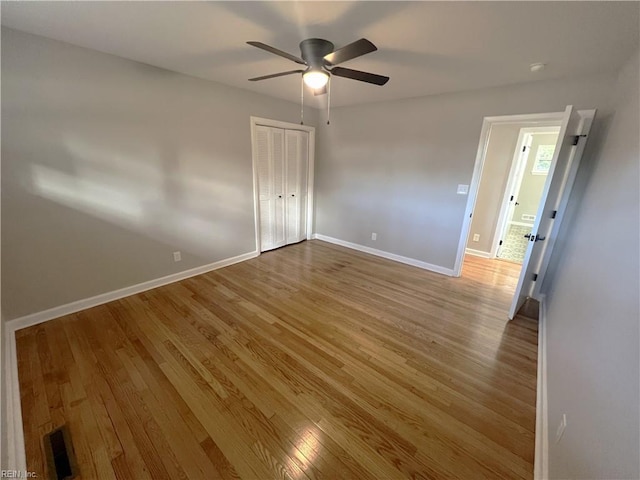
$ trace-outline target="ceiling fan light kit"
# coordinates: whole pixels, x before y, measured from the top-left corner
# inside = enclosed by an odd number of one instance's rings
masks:
[[[311,68],[303,74],[304,83],[309,87],[313,89],[318,89],[324,87],[327,83],[329,78],[329,74],[322,70],[313,68]]]
[[[323,39],[316,38],[304,39],[300,44],[301,58],[260,42],[252,41],[247,42],[248,44],[282,57],[301,65],[307,65],[306,69],[293,70],[252,78],[248,81],[259,81],[293,74],[302,73],[303,84],[313,89],[315,95],[321,95],[327,93],[326,87],[330,76],[337,76],[380,86],[384,85],[389,81],[389,77],[337,66],[337,65],[377,50],[376,46],[368,40],[363,38],[336,50],[333,43]],[[304,100],[304,92],[302,92],[302,103]],[[327,106],[329,111],[329,100]]]

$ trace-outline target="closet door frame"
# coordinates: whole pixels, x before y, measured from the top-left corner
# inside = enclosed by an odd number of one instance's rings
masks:
[[[256,252],[261,253],[260,211],[259,206],[260,200],[258,186],[257,158],[256,137],[256,126],[273,127],[288,130],[295,130],[307,132],[309,140],[308,145],[307,187],[306,192],[306,240],[312,239],[312,228],[314,217],[314,171],[315,149],[315,127],[291,123],[258,117],[250,116],[252,156],[253,182],[254,212]]]

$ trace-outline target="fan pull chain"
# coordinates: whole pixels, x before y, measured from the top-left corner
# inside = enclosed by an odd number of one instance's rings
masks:
[[[328,83],[327,87],[328,93],[327,112],[327,125],[330,125],[330,112],[331,92],[331,77],[328,78]]]
[[[301,120],[300,124],[304,126],[304,79],[302,75],[301,76]]]

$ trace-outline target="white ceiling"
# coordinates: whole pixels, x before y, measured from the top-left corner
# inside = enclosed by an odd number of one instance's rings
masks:
[[[248,82],[247,78],[298,68],[297,64],[245,44],[249,40],[260,41],[297,55],[300,40],[311,37],[326,38],[339,47],[365,36],[379,47],[378,51],[348,62],[343,66],[390,76],[387,86],[379,87],[341,78],[333,80],[332,106],[338,106],[412,97],[562,77],[618,69],[638,46],[639,2],[371,2],[106,2],[73,2],[2,2],[2,25],[206,79],[297,102],[300,94],[300,79],[296,75],[257,82]],[[549,63],[545,71],[532,74],[528,66],[535,62]],[[317,106],[324,105],[325,97],[317,97]]]

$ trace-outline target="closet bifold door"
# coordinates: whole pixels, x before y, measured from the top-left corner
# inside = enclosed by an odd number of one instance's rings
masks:
[[[260,235],[260,251],[265,251],[285,245],[285,210],[284,171],[285,165],[284,130],[262,126],[256,126],[257,169],[259,201]]]
[[[308,132],[293,130],[286,130],[286,228],[286,244],[298,242],[306,238],[306,185],[308,157]]]
[[[298,221],[300,226],[299,241],[305,240],[307,236],[307,198],[309,158],[309,133],[305,131],[300,133],[300,185],[300,212]]]
[[[299,143],[299,132],[294,130],[286,130],[286,215],[287,219],[286,232],[286,244],[297,243],[299,235],[299,226],[296,220],[299,216],[300,206],[299,175],[300,166]]]
[[[286,245],[286,214],[285,210],[286,204],[285,193],[285,130],[278,128],[271,128],[273,139],[274,178],[273,176],[274,192],[275,215],[274,230],[274,248],[280,247]]]

